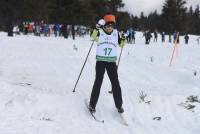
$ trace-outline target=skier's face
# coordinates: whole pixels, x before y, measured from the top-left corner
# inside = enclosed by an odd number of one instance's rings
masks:
[[[105,28],[106,32],[111,33],[113,31],[114,25],[112,24],[108,24],[110,25],[105,25]]]

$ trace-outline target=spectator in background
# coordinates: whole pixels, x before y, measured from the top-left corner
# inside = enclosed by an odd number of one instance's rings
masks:
[[[20,32],[18,24],[17,26],[16,24],[13,28],[13,33],[16,37],[16,35],[20,35]]]
[[[171,34],[169,34],[169,43],[173,42],[172,41]]]
[[[127,29],[126,32],[127,38],[127,42],[130,43],[131,41],[131,34],[130,29]]]
[[[157,32],[155,29],[154,34],[154,42],[157,42],[157,36],[158,38]]]
[[[128,37],[128,43],[133,44],[131,43],[135,44],[135,30],[134,32],[133,28],[129,28],[126,33]]]
[[[185,41],[185,44],[188,44],[189,37],[187,33],[184,37]]]
[[[48,24],[44,24],[44,36],[50,36],[49,33],[49,25]]]
[[[35,34],[36,36],[40,36],[41,30],[41,28],[39,24],[37,22],[35,25]]]
[[[197,43],[199,46],[200,42],[200,37],[198,37],[197,39]]]
[[[151,32],[150,31],[146,31],[144,34],[145,38],[145,44],[148,45],[149,44],[152,37]]]
[[[33,33],[33,25],[34,24],[30,23],[28,25],[28,33]]]
[[[72,37],[74,41],[75,39],[75,27],[76,26],[72,25],[72,30],[71,28],[72,32],[71,30],[72,33]]]
[[[161,35],[162,42],[165,42],[165,32],[162,32]]]
[[[176,31],[174,31],[173,36],[173,43],[175,43],[177,35]]]
[[[67,24],[63,24],[61,28],[62,33],[65,39],[66,38],[67,40],[68,37]]]
[[[132,34],[132,43],[135,44],[135,35],[136,33],[133,29]]]
[[[59,24],[55,24],[54,27],[54,33],[55,37],[59,36],[60,32],[60,25]]]
[[[24,28],[23,32],[24,30],[24,35],[27,35],[28,33],[28,22],[24,22],[23,27],[24,27],[23,30]]]

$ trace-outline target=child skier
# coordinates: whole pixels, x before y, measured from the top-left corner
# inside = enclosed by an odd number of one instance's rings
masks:
[[[112,88],[115,105],[119,113],[123,113],[124,111],[123,107],[122,106],[122,96],[121,89],[118,78],[117,67],[116,63],[117,57],[117,45],[119,44],[120,47],[123,47],[125,45],[126,41],[125,37],[120,37],[119,32],[115,29],[114,28],[116,22],[115,17],[115,16],[111,14],[108,14],[104,16],[104,18],[105,24],[102,29],[100,29],[97,31],[92,33],[92,37],[94,40],[98,39],[98,42],[96,54],[96,76],[91,95],[90,100],[89,107],[89,111],[93,113],[97,111],[95,110],[98,99],[99,98],[100,90],[102,83],[105,71],[106,70],[112,85]]]

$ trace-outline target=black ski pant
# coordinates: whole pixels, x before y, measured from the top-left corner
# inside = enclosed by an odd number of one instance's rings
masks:
[[[92,91],[90,101],[90,106],[93,108],[95,108],[100,94],[100,91],[103,80],[104,75],[105,71],[106,70],[112,85],[113,96],[116,108],[121,108],[122,104],[122,96],[121,89],[118,78],[117,67],[115,62],[111,62],[97,61],[96,64],[96,76]]]

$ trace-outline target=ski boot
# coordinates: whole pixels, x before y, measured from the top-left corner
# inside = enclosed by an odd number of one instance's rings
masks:
[[[124,111],[125,110],[121,107],[116,109],[118,110],[118,113],[122,114]]]
[[[92,114],[96,112],[95,108],[93,108],[93,107],[89,105],[89,110],[91,114],[92,112]]]

